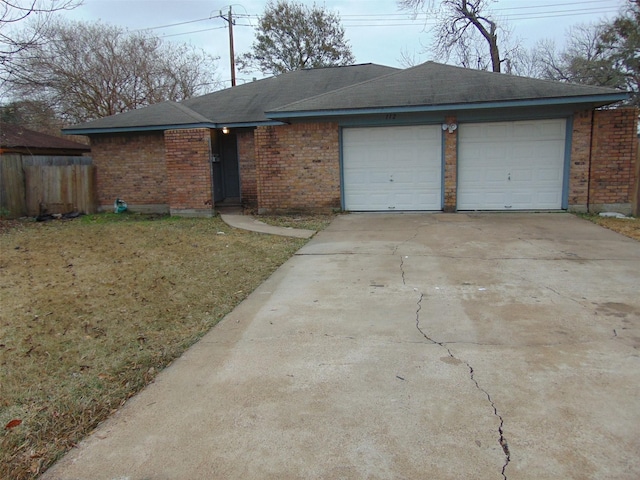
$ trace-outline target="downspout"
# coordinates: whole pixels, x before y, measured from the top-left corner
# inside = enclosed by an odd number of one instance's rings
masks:
[[[590,144],[588,160],[589,163],[588,168],[587,196],[587,213],[590,213],[590,204],[591,188],[592,166],[592,155],[594,144],[594,137],[595,115],[595,108],[591,112],[590,138]]]

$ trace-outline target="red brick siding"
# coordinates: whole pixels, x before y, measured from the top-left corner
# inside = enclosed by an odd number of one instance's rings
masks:
[[[444,154],[444,212],[452,212],[456,211],[457,205],[457,151],[458,131],[457,129],[450,133],[445,131]],[[458,122],[455,116],[449,116],[445,118],[445,123],[450,124],[454,124]]]
[[[636,184],[636,172],[635,165],[637,153],[637,108],[620,108],[613,110],[602,110],[594,112],[590,189],[589,193],[590,209],[594,211],[601,211],[611,205],[628,205],[630,210],[634,195],[634,188]]]
[[[570,209],[581,211],[586,211],[588,200],[589,170],[591,139],[592,110],[578,112],[574,115],[573,122],[571,153],[570,163],[568,205]]]
[[[207,216],[212,214],[212,196],[210,163],[211,133],[209,129],[200,128],[196,129],[170,130],[165,131],[166,162],[168,179],[168,194],[171,214]]]
[[[124,133],[95,135],[91,136],[92,157],[95,168],[97,205],[102,209],[112,209],[116,198],[124,199],[134,212],[139,205],[154,206],[159,210],[166,210],[168,205],[167,182],[167,172],[165,164],[165,152],[163,132],[149,132],[147,133]]]
[[[294,211],[298,210],[319,211],[327,211],[341,206],[340,195],[339,131],[337,123],[306,123],[290,125],[258,127],[255,132],[258,202],[260,212]]]
[[[239,164],[240,175],[241,197],[243,206],[250,207],[256,207],[258,202],[257,187],[257,178],[255,154],[254,134],[254,130],[237,130],[237,137]]]

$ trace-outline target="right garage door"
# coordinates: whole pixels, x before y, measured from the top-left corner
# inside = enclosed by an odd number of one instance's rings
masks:
[[[562,209],[566,123],[564,119],[464,124],[459,127],[457,206],[458,210],[513,210]]]

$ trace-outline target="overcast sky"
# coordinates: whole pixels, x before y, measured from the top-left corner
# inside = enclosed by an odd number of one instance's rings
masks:
[[[67,18],[86,21],[100,21],[134,30],[152,28],[154,33],[170,41],[193,44],[220,58],[218,62],[218,71],[225,86],[230,86],[229,37],[226,21],[219,17],[221,10],[226,16],[230,5],[217,0],[84,0],[84,5],[63,14]],[[429,46],[430,36],[425,29],[426,15],[412,21],[409,14],[398,9],[395,0],[320,0],[315,3],[339,14],[358,64],[371,62],[400,68],[401,51],[404,51],[422,61],[432,60],[421,45]],[[532,46],[542,38],[555,38],[558,43],[563,43],[567,28],[578,23],[587,23],[615,17],[625,0],[540,0],[533,2],[526,0],[496,0],[493,9],[495,14],[508,23],[516,36],[527,46]],[[236,56],[249,50],[254,38],[254,29],[259,15],[263,12],[266,1],[244,0],[231,4],[236,22],[233,30]],[[262,75],[239,72],[237,76],[240,83]]]

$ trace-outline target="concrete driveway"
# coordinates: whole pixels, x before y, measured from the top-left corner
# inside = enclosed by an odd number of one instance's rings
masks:
[[[640,479],[640,243],[567,214],[432,214],[420,215],[353,214],[338,217],[195,346],[43,477],[48,480],[243,479]]]

